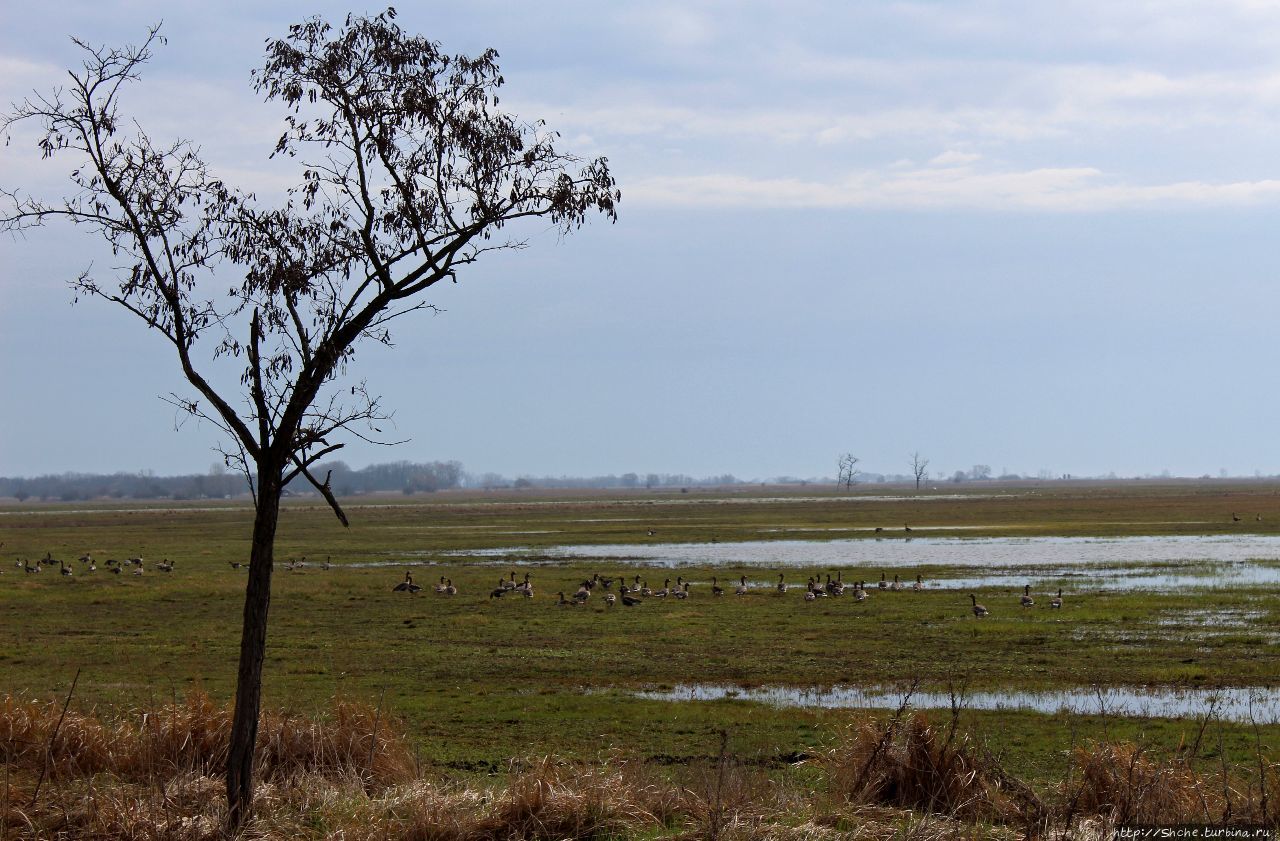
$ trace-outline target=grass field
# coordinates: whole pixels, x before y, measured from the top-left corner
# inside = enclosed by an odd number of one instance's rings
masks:
[[[764,488],[741,493],[450,494],[348,501],[352,527],[344,530],[326,509],[304,499],[290,501],[281,519],[265,680],[265,705],[310,714],[351,698],[384,707],[404,720],[420,760],[451,775],[483,774],[523,755],[590,759],[621,754],[662,764],[696,762],[716,754],[719,729],[728,730],[733,753],[787,773],[793,760],[821,746],[851,713],[728,701],[674,703],[634,697],[634,690],[700,682],[753,686],[854,684],[1036,690],[1098,686],[1274,686],[1280,674],[1280,598],[1262,586],[1158,592],[1107,591],[1070,596],[1062,610],[1018,607],[1019,587],[978,590],[993,616],[974,618],[966,593],[935,586],[960,571],[932,565],[894,570],[910,582],[918,572],[934,585],[922,592],[874,593],[861,605],[847,597],[806,604],[797,586],[810,574],[876,579],[866,568],[787,569],[792,591],[782,598],[763,585],[744,597],[711,597],[710,578],[773,581],[770,568],[648,568],[627,560],[566,562],[540,556],[550,546],[870,537],[875,527],[941,536],[1280,534],[1280,487],[1261,483],[1140,483],[986,487],[946,496],[862,491],[864,499]],[[221,701],[230,697],[237,656],[243,577],[229,562],[247,560],[250,510],[235,501],[209,504],[0,505],[0,634],[0,690],[19,697],[59,698],[81,668],[75,705],[161,705],[197,686]],[[1110,716],[966,711],[964,722],[1027,779],[1058,779],[1070,745],[1092,737],[1139,738],[1174,747],[1197,722]],[[607,609],[597,594],[582,608],[557,608],[554,596],[594,574],[641,576],[655,587],[676,574],[694,582],[689,599]],[[503,555],[466,559],[453,551],[520,548],[537,590],[533,600],[486,597],[498,578],[513,568]],[[1259,731],[1268,749],[1279,747],[1280,727],[1219,723],[1214,748],[1243,763],[1256,753]],[[461,590],[456,597],[390,592],[408,568],[424,586],[446,576]],[[13,561],[43,557],[70,559],[76,574],[24,574]],[[108,574],[102,562],[137,555],[148,560],[143,576]],[[1244,611],[1248,621],[1218,628],[1212,618],[1217,610]],[[100,569],[91,575],[73,558],[91,552]],[[177,563],[168,576],[149,566],[164,557]],[[306,556],[307,566],[290,572],[285,562]]]

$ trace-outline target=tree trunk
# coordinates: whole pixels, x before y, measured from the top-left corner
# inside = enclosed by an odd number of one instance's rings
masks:
[[[258,727],[274,547],[281,493],[280,471],[259,467],[257,497],[243,618],[242,636],[233,719],[227,764],[228,827],[232,834],[241,829],[251,814],[253,802],[253,764]]]

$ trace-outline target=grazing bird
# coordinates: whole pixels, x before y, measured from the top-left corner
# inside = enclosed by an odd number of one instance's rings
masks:
[[[912,530],[910,526],[906,524],[904,524],[904,532],[910,533]]]
[[[641,599],[625,595],[621,599],[624,605],[629,607],[638,605],[642,603]]]
[[[743,575],[735,589],[735,594],[739,596],[744,596],[748,594],[748,589],[745,575]]]
[[[558,594],[559,599],[556,605],[562,607],[573,607],[578,606],[583,603],[575,599],[576,600],[567,600],[563,591],[559,591]]]
[[[1063,605],[1061,588],[1059,588],[1057,594],[1050,602],[1050,608],[1055,609],[1061,609]]]
[[[976,602],[976,596],[971,593],[970,596],[972,603],[972,612],[977,617],[983,617],[988,615],[989,613],[986,607]]]
[[[779,580],[776,589],[777,593],[784,596],[787,590],[787,586],[784,580],[784,574],[779,572]]]
[[[713,576],[713,583],[712,590],[713,596],[723,596],[725,592],[724,588],[720,587],[717,582],[719,580]]]
[[[1241,519],[1236,512],[1232,512],[1232,518],[1233,522],[1239,522],[1242,520]]]
[[[920,591],[924,589],[921,575],[917,573],[916,579],[911,588],[915,591]]]
[[[414,583],[410,572],[406,571],[404,580],[393,587],[393,592],[397,592],[401,591],[413,593],[419,592],[423,587]]]
[[[1024,586],[1024,593],[1020,598],[1021,606],[1025,608],[1034,606],[1034,600],[1029,593],[1029,584]]]
[[[504,581],[501,578],[498,586],[492,590],[489,596],[491,599],[503,597],[508,590],[504,585]]]
[[[156,567],[159,571],[167,573],[172,573],[175,564],[166,558],[156,565]]]
[[[230,561],[228,562],[232,569],[239,569],[243,566],[241,562]],[[106,562],[110,566],[114,566],[116,571],[118,571],[118,566],[114,565],[117,563],[110,559]]]

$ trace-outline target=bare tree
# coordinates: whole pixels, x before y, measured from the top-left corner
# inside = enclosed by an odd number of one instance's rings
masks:
[[[169,343],[192,393],[168,398],[181,410],[214,423],[226,434],[225,462],[244,471],[254,495],[255,510],[227,775],[230,829],[241,827],[252,809],[253,752],[257,732],[274,548],[282,490],[296,478],[312,483],[345,526],[347,518],[328,484],[309,468],[340,447],[339,432],[385,444],[379,425],[388,414],[361,381],[343,383],[358,347],[371,341],[391,345],[390,321],[431,306],[425,292],[489,251],[524,247],[503,230],[521,218],[543,218],[567,234],[597,210],[614,220],[619,193],[604,158],[584,162],[555,150],[556,134],[498,110],[499,69],[492,49],[474,57],[445,55],[438,43],[402,31],[392,8],[374,17],[349,17],[338,27],[315,17],[290,27],[286,37],[268,42],[265,64],[253,73],[255,91],[286,106],[285,128],[272,153],[298,160],[301,180],[281,207],[264,207],[214,176],[188,140],[159,144],[117,111],[121,88],[135,79],[162,39],[154,28],[139,47],[96,48],[77,40],[85,59],[66,87],[24,100],[1,124],[6,135],[16,122],[36,122],[43,156],[77,156],[73,194],[53,202],[6,190],[10,207],[0,215],[0,230],[16,232],[59,218],[87,226],[103,236],[123,266],[102,281],[87,271],[71,283],[77,296],[97,297],[123,307]],[[223,388],[217,371],[238,373],[239,387]]]
[[[911,464],[913,473],[915,480],[915,488],[919,490],[923,481],[927,480],[928,475],[927,470],[930,461],[926,458],[924,458],[917,450],[911,454]]]
[[[840,456],[838,460],[838,472],[837,487],[847,490],[851,488],[860,472],[855,465],[861,460],[849,452]]]

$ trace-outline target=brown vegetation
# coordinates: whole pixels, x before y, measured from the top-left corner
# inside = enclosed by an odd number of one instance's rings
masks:
[[[804,787],[738,761],[721,733],[719,754],[707,765],[660,772],[638,762],[565,763],[549,758],[511,764],[510,776],[485,787],[429,777],[418,767],[400,724],[367,705],[343,702],[321,721],[273,711],[265,715],[259,737],[259,807],[243,838],[403,839],[407,841],[487,841],[663,837],[728,841],[855,838],[1009,838],[1040,835],[1102,836],[1117,823],[1277,824],[1280,767],[1260,757],[1257,768],[1197,767],[1194,749],[1161,758],[1138,745],[1099,743],[1076,749],[1069,778],[1042,798],[1008,773],[974,736],[960,731],[956,715],[945,728],[903,708],[889,717],[863,718],[848,724],[817,759]],[[0,745],[5,762],[0,814],[0,838],[198,840],[220,838],[226,811],[222,773],[231,713],[199,692],[156,710],[136,710],[107,716],[63,710],[63,704],[0,698]]]

